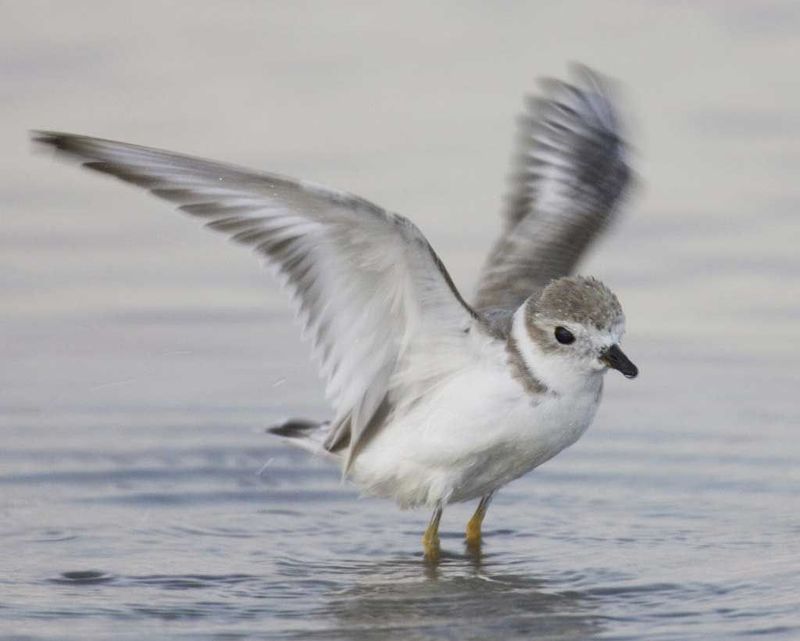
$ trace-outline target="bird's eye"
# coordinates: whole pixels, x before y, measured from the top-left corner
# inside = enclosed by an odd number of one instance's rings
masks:
[[[575,340],[575,336],[567,329],[563,327],[559,326],[555,328],[555,337],[558,342],[562,344],[572,344]]]

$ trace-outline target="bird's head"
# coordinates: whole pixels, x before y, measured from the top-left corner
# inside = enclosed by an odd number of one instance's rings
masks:
[[[619,345],[625,329],[625,320],[619,300],[603,283],[591,277],[564,277],[550,282],[537,298],[531,297],[520,308],[515,315],[512,335],[532,373],[549,387],[559,387],[559,382],[592,374],[602,374],[610,368],[618,370],[628,378],[636,378],[638,368],[625,356]]]

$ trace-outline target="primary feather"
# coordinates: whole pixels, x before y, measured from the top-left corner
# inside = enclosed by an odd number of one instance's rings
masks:
[[[178,204],[180,210],[205,221],[207,227],[228,234],[234,240],[254,248],[271,265],[290,292],[306,335],[310,338],[336,412],[325,447],[329,450],[343,451],[348,466],[368,436],[380,428],[395,398],[403,398],[408,404],[460,363],[448,358],[436,359],[436,353],[453,353],[467,348],[467,332],[476,322],[476,316],[457,291],[445,269],[421,232],[408,219],[389,213],[364,199],[269,173],[257,172],[231,165],[140,146],[65,133],[35,131],[33,139],[79,161],[86,167],[145,188],[155,195]],[[439,364],[433,368],[416,364],[419,359]]]
[[[504,229],[490,254],[480,279],[475,308],[502,326],[508,323],[514,311],[530,296],[536,297],[549,281],[571,273],[586,249],[613,216],[628,186],[630,174],[622,134],[608,81],[584,67],[576,67],[577,85],[554,80],[543,81],[547,96],[530,100],[528,110],[520,121],[518,151],[514,161]]]

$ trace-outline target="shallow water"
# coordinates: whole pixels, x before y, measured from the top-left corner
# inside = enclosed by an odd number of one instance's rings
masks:
[[[598,424],[578,447],[502,492],[490,511],[482,554],[478,559],[464,549],[460,533],[469,511],[460,505],[445,512],[442,563],[433,568],[421,558],[419,537],[427,514],[400,511],[379,500],[358,499],[331,468],[264,436],[262,412],[249,409],[136,407],[59,413],[59,421],[27,411],[5,416],[1,485],[4,499],[3,537],[7,571],[3,579],[3,624],[25,638],[139,638],[148,631],[171,638],[447,638],[594,638],[721,638],[769,633],[770,638],[795,638],[800,600],[796,565],[800,527],[796,508],[796,409],[779,405],[791,390],[780,388],[781,370],[756,390],[742,391],[739,369],[751,359],[669,351],[644,343],[638,355],[658,381],[648,388],[676,397],[687,382],[692,390],[679,397],[679,409],[667,412],[654,395],[612,389]],[[736,403],[721,420],[717,396],[708,393],[702,381],[721,378],[738,390]],[[695,381],[685,380],[687,360]],[[765,411],[765,397],[779,403]]]
[[[1,150],[0,306],[0,639],[577,639],[800,638],[800,451],[796,329],[800,313],[796,171],[800,157],[800,91],[782,68],[798,45],[798,17],[792,5],[715,4],[688,14],[667,6],[587,6],[423,9],[422,5],[399,12],[363,7],[356,18],[319,6],[238,7],[240,13],[197,2],[193,13],[143,4],[67,12],[58,4],[20,4],[6,13],[2,46],[0,125],[9,144]],[[642,186],[618,226],[583,268],[612,284],[629,316],[625,349],[643,372],[635,382],[611,375],[596,423],[576,446],[500,493],[487,514],[485,542],[479,557],[465,550],[461,533],[473,505],[452,506],[444,513],[441,564],[425,563],[419,538],[429,515],[358,496],[331,467],[266,436],[264,428],[285,416],[328,416],[319,385],[279,292],[252,258],[134,191],[30,154],[24,132],[31,127],[58,127],[157,145],[276,169],[358,192],[418,220],[466,293],[495,231],[514,113],[531,76],[558,72],[574,57],[621,77],[633,110]]]

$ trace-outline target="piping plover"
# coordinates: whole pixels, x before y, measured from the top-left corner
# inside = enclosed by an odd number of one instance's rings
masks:
[[[429,506],[435,511],[422,541],[428,558],[439,557],[438,524],[446,503],[481,499],[466,529],[467,543],[478,544],[485,511],[495,491],[572,445],[590,425],[600,400],[604,374],[610,367],[633,379],[638,371],[619,348],[625,319],[617,297],[597,279],[570,275],[581,255],[618,208],[630,179],[626,154],[608,82],[586,68],[576,67],[574,84],[545,80],[543,96],[530,101],[521,125],[504,228],[487,261],[472,305],[462,297],[430,244],[414,224],[363,199],[298,180],[155,149],[66,133],[34,132],[34,140],[82,162],[84,166],[145,188],[255,251],[272,268],[291,295],[304,331],[311,339],[335,414],[330,422],[290,421],[270,430],[296,444],[341,462],[344,475],[368,494],[391,497],[404,507]]]

